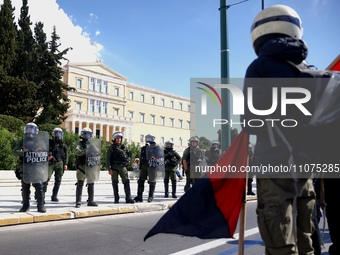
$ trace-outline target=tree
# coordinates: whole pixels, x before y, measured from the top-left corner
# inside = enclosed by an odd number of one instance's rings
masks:
[[[16,60],[16,37],[17,31],[16,26],[14,22],[14,12],[15,8],[13,8],[10,0],[4,0],[3,4],[0,11],[0,68],[7,74],[11,75],[13,66]]]
[[[65,114],[70,106],[70,101],[65,93],[65,91],[75,90],[61,81],[63,73],[61,66],[61,60],[65,59],[64,55],[72,48],[68,48],[62,51],[58,49],[60,45],[58,42],[60,38],[57,34],[54,26],[50,43],[46,43],[46,36],[43,30],[43,23],[38,23],[35,28],[35,33],[37,44],[38,59],[37,66],[37,70],[40,70],[39,75],[36,76],[36,83],[39,82],[39,96],[41,104],[40,107],[41,111],[36,120],[37,123],[52,123],[57,125],[61,124],[62,120],[66,119]]]
[[[23,5],[21,9],[21,13],[18,21],[19,27],[16,38],[17,44],[17,55],[15,68],[13,71],[13,75],[25,78],[33,81],[34,74],[36,71],[34,68],[34,64],[36,57],[35,50],[34,52],[35,43],[32,30],[31,29],[32,22],[30,20],[30,16],[28,15],[29,9],[27,4],[27,0],[23,0]]]

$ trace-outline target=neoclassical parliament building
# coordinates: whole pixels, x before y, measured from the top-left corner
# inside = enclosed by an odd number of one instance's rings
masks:
[[[63,82],[77,90],[67,92],[71,105],[66,114],[67,117],[62,125],[68,132],[80,133],[81,129],[85,127],[91,128],[93,132],[97,137],[101,137],[107,141],[111,141],[112,134],[117,131],[123,132],[124,136],[128,143],[133,142],[142,146],[145,144],[144,136],[150,133],[154,135],[157,143],[162,144],[169,140],[174,141],[174,149],[181,153],[187,147],[191,129],[190,112],[191,102],[189,98],[184,97],[137,85],[129,83],[128,78],[104,65],[101,61],[87,63],[69,62],[64,66]]]

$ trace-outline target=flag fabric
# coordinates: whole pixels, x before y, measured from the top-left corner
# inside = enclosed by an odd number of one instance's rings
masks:
[[[180,235],[197,237],[202,239],[219,238],[232,238],[236,228],[241,207],[245,198],[246,180],[246,173],[239,171],[242,166],[247,166],[248,157],[249,135],[242,131],[234,140],[215,165],[215,170],[219,166],[235,170],[237,172],[225,172],[221,171],[210,173],[200,179],[169,209],[146,235],[144,241],[153,236],[160,233],[176,234]]]

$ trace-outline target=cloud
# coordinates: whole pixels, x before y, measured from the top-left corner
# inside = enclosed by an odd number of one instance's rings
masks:
[[[49,40],[54,26],[56,27],[56,32],[59,36],[61,45],[58,50],[63,50],[70,47],[72,48],[65,57],[72,62],[93,62],[100,58],[100,54],[104,47],[97,42],[93,43],[89,33],[88,33],[81,27],[74,24],[75,20],[72,16],[68,16],[59,6],[55,0],[29,0],[28,2],[30,19],[33,25],[38,22],[42,22],[44,25],[44,31],[47,36],[47,40]],[[20,10],[22,6],[22,0],[11,0],[12,4],[15,9],[14,16],[15,14],[16,22],[20,14]],[[91,20],[95,22],[98,18],[95,14],[90,14]],[[101,31],[97,31],[95,35],[99,35]],[[3,0],[0,0],[0,4],[3,5]]]

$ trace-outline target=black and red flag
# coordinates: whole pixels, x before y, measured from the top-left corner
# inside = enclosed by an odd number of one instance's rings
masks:
[[[246,172],[239,171],[247,165],[248,155],[249,135],[242,131],[234,140],[228,149],[223,154],[215,166],[224,166],[224,169],[231,168],[236,172],[229,172],[217,171],[213,173],[209,173],[207,176],[200,179],[169,209],[149,232],[144,236],[144,241],[150,237],[160,233],[176,234],[180,235],[197,237],[202,239],[219,238],[229,238],[233,237],[237,224],[242,204],[245,198],[246,178]]]

